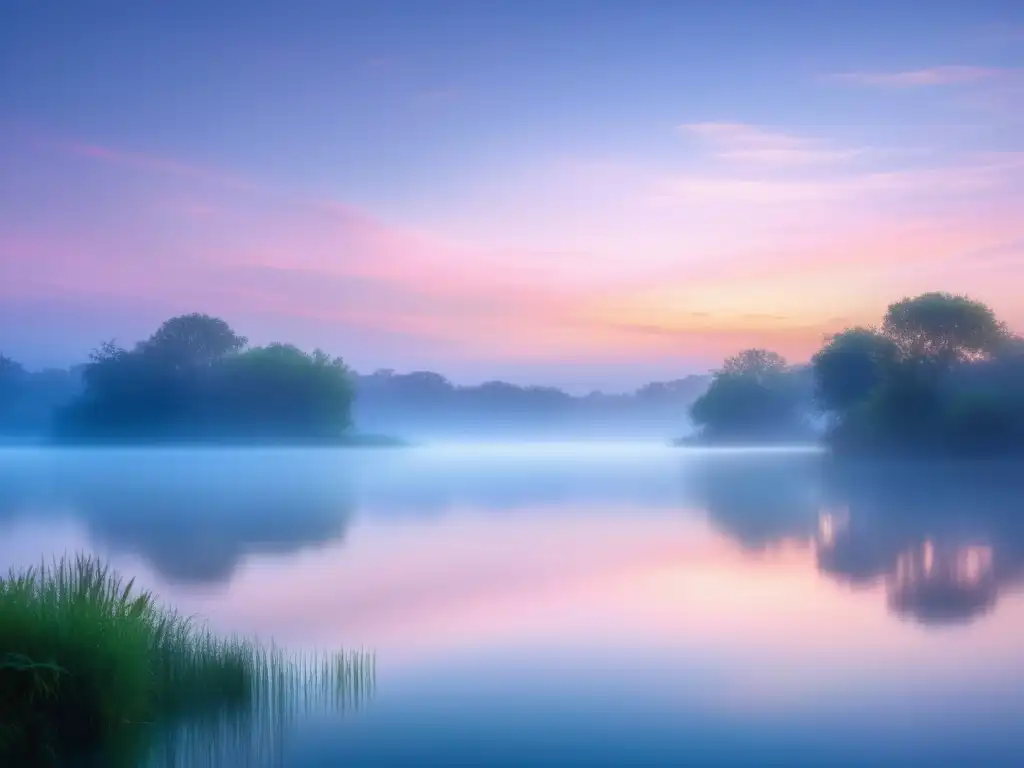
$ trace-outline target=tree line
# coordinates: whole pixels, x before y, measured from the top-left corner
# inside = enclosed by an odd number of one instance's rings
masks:
[[[521,386],[502,381],[490,381],[471,386],[458,385],[436,372],[418,371],[402,374],[387,369],[367,375],[356,375],[355,421],[364,429],[413,437],[441,438],[489,437],[493,438],[544,437],[551,439],[628,437],[668,439],[677,433],[686,420],[686,408],[706,388],[710,378],[705,375],[693,375],[670,381],[649,383],[629,393],[616,394],[594,391],[584,395],[573,395],[559,388],[543,386]]]
[[[530,435],[593,436],[615,434],[670,436],[684,419],[687,406],[703,391],[709,379],[705,375],[649,384],[629,394],[591,393],[580,398],[553,387],[519,386],[497,380],[474,386],[459,386],[434,371],[416,371],[404,374],[387,369],[363,376],[319,349],[308,354],[289,344],[251,346],[222,319],[192,313],[167,320],[149,338],[128,349],[110,341],[100,345],[85,364],[70,369],[31,372],[0,354],[0,437],[38,437],[46,433],[64,441],[135,441],[239,439],[322,440],[348,439],[355,430],[407,437],[435,436]]]
[[[403,435],[528,435],[609,436],[617,431],[654,436],[678,430],[688,415],[696,431],[692,441],[707,444],[791,442],[825,439],[836,452],[995,453],[1024,448],[1024,343],[984,304],[964,296],[930,293],[892,303],[877,327],[851,327],[829,338],[806,365],[792,365],[769,349],[747,349],[727,359],[711,377],[696,376],[647,385],[626,396],[595,393],[579,397],[551,387],[522,387],[498,381],[471,387],[458,386],[434,372],[356,374],[342,360],[317,349],[309,354],[288,343],[252,346],[223,320],[197,313],[166,320],[149,338],[128,349],[108,341],[95,350],[87,363],[72,370],[30,372],[0,354],[0,436],[50,434],[61,440],[343,440],[352,435],[354,427]]]
[[[49,369],[31,372],[15,361],[0,354],[0,438],[7,437],[34,436],[48,429],[57,410],[75,397],[79,390],[79,377],[77,372],[67,369]]]
[[[835,452],[847,453],[980,454],[1000,453],[1024,449],[1024,343],[983,303],[964,296],[933,292],[891,303],[878,327],[851,327],[827,339],[807,366],[792,367],[779,354],[763,349],[749,349],[729,358],[715,374],[707,391],[693,403],[690,413],[700,442],[714,443],[803,440],[814,433],[806,404],[811,403],[825,427],[825,438]]]

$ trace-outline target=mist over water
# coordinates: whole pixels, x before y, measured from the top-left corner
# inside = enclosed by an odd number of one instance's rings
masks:
[[[280,746],[284,765],[663,765],[694,764],[753,765],[1019,764],[1024,748],[1020,627],[1024,625],[1024,524],[1019,514],[1020,468],[1009,462],[837,464],[812,446],[759,449],[677,449],[651,442],[449,442],[406,449],[0,449],[0,568],[28,565],[65,552],[94,551],[184,612],[207,617],[215,629],[277,640],[293,648],[364,647],[378,654],[374,692],[354,710],[308,712],[289,725]]]

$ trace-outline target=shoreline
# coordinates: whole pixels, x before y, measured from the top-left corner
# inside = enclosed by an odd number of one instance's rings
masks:
[[[392,436],[367,434],[333,438],[275,438],[218,437],[200,438],[192,437],[168,438],[148,437],[107,439],[99,438],[45,438],[35,442],[24,442],[16,445],[52,448],[228,448],[236,449],[245,448],[404,448],[413,447],[415,443]]]

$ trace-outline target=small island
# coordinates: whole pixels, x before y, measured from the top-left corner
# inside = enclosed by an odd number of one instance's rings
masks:
[[[835,456],[989,456],[1016,453],[1024,449],[1024,340],[1011,333],[988,306],[969,297],[933,292],[891,303],[879,327],[852,327],[828,338],[807,366],[790,366],[781,355],[764,349],[749,349],[727,359],[704,394],[689,409],[697,434],[677,441],[677,445],[756,445],[822,441]]]
[[[395,446],[403,443],[392,438],[354,433],[351,413],[354,391],[351,372],[342,359],[318,349],[309,354],[292,345],[281,343],[252,347],[223,320],[195,312],[167,320],[147,339],[129,350],[108,341],[95,350],[81,372],[82,390],[67,404],[57,410],[53,420],[53,442],[65,445],[175,444],[357,446]]]

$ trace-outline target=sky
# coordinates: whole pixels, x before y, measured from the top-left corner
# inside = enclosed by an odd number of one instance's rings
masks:
[[[1016,331],[1024,326],[1024,5],[1018,2],[899,2],[568,0],[258,2],[58,3],[0,0],[0,351],[35,367],[79,362],[104,339],[132,345],[174,314],[197,311],[221,316],[254,343],[286,341],[340,355],[359,371],[436,369],[460,384],[495,379],[612,391],[707,370],[746,346],[771,347],[795,362],[806,361],[830,332],[879,321],[890,301],[931,290],[967,293],[990,304]]]

